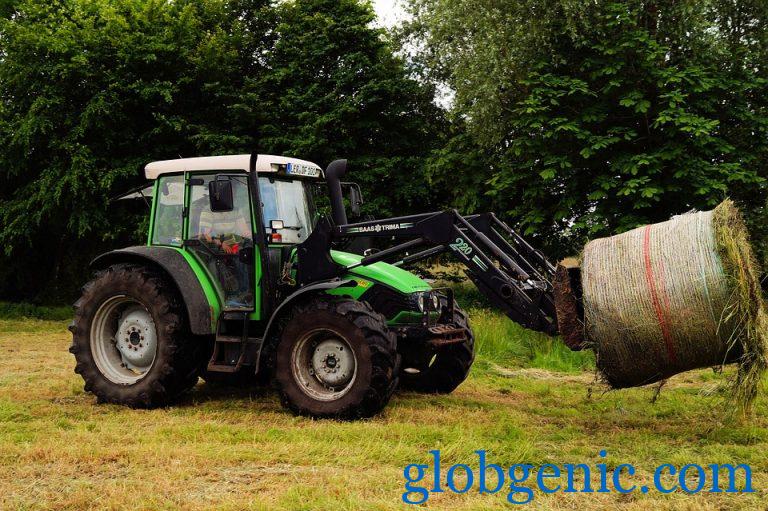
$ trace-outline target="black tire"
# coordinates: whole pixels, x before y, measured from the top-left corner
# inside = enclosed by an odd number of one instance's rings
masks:
[[[468,338],[464,343],[451,345],[434,352],[420,353],[420,358],[430,360],[434,356],[431,365],[414,374],[402,372],[400,380],[401,389],[424,393],[441,394],[448,394],[454,391],[467,377],[474,360],[474,336],[466,313],[455,305],[453,320],[454,325],[467,329]],[[409,366],[407,359],[403,364],[405,368]]]
[[[355,419],[374,416],[385,407],[397,387],[400,357],[396,349],[396,336],[387,328],[385,318],[376,312],[365,302],[348,299],[319,298],[296,306],[286,323],[276,348],[275,357],[275,378],[284,405],[296,414],[324,418]],[[323,401],[312,396],[302,385],[295,369],[296,351],[312,332],[322,332],[326,329],[342,338],[352,349],[356,370],[345,394],[336,399]]]
[[[188,332],[188,325],[182,301],[174,287],[158,272],[140,265],[116,264],[96,274],[94,279],[84,286],[81,298],[75,303],[75,317],[70,329],[73,334],[73,342],[69,351],[75,356],[76,362],[75,372],[83,377],[85,390],[96,395],[98,402],[120,404],[135,408],[151,408],[165,405],[195,385],[198,379],[198,369],[203,350],[202,343],[194,342]],[[92,353],[91,328],[95,315],[102,305],[120,295],[128,297],[145,308],[153,320],[156,333],[156,349],[152,365],[138,381],[129,384],[112,382],[99,368]]]

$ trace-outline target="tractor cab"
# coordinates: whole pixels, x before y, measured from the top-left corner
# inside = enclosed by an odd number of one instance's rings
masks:
[[[305,160],[269,155],[232,155],[160,161],[148,164],[145,169],[146,177],[154,181],[154,196],[148,245],[171,247],[187,252],[201,272],[206,272],[223,312],[252,311],[251,319],[260,319],[262,310],[261,287],[273,286],[284,264],[290,259],[293,247],[307,239],[317,221],[315,198],[323,177],[321,167]],[[272,283],[260,279],[263,267]]]

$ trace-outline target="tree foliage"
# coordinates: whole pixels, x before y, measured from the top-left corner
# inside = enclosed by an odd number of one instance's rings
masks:
[[[410,3],[415,16],[407,31],[424,75],[455,90],[452,116],[465,122],[474,143],[487,150],[482,182],[475,192],[485,197],[483,206],[495,206],[559,255],[575,250],[589,237],[609,234],[696,208],[710,208],[728,195],[739,201],[754,221],[763,213],[766,196],[768,133],[768,34],[768,3],[736,0],[640,0],[593,2],[585,0],[415,0]],[[431,166],[439,176],[456,172],[448,165]]]
[[[405,209],[411,211],[429,208],[434,199],[424,185],[424,160],[444,123],[441,113],[432,101],[433,90],[408,77],[404,64],[397,58],[381,30],[370,28],[374,20],[373,12],[355,0],[308,0],[282,6],[277,31],[279,35],[270,57],[271,72],[264,74],[255,81],[253,89],[261,92],[254,110],[264,108],[272,121],[265,126],[261,142],[272,151],[306,155],[316,161],[327,162],[340,157],[349,157],[351,177],[363,185],[369,213],[390,216]]]
[[[556,257],[576,250],[586,239],[662,219],[693,208],[708,208],[728,195],[742,203],[757,237],[768,240],[767,180],[768,124],[768,3],[756,0],[409,0],[414,17],[404,32],[405,46],[398,48],[383,31],[374,27],[370,4],[356,0],[56,0],[0,0],[0,244],[0,298],[49,299],[70,296],[73,285],[84,280],[86,261],[95,253],[142,239],[144,214],[125,212],[107,199],[142,181],[140,169],[149,160],[251,151],[293,155],[325,164],[334,158],[349,157],[354,178],[364,186],[367,213],[382,216],[449,206],[468,211],[495,209]],[[448,116],[434,104],[435,86],[454,95]],[[406,66],[397,51],[412,52]]]
[[[441,115],[431,102],[432,90],[409,78],[382,31],[373,27],[371,6],[353,0],[274,2],[264,0],[54,0],[50,3],[23,0],[8,2],[8,18],[0,21],[0,242],[5,249],[0,256],[0,295],[18,299],[50,299],[70,295],[73,285],[85,279],[85,264],[90,256],[114,246],[143,241],[141,215],[128,214],[107,199],[141,181],[141,167],[151,160],[250,151],[290,154],[326,164],[333,158],[347,157],[366,188],[370,213],[385,214],[406,207],[417,209],[427,207],[429,197],[421,183],[424,156],[434,142]]]

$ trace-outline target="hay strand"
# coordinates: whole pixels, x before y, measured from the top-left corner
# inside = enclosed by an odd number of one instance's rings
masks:
[[[732,289],[732,296],[725,313],[727,321],[732,325],[729,343],[734,353],[739,354],[737,375],[731,384],[731,393],[743,414],[748,414],[760,388],[762,377],[768,367],[768,319],[759,281],[760,272],[752,251],[747,230],[742,217],[732,202],[728,199],[714,210],[713,221],[717,250],[722,263],[728,289]]]

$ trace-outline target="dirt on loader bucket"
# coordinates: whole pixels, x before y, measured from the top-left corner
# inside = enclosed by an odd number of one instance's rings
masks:
[[[580,275],[579,261],[575,258],[569,258],[560,262],[557,266],[554,279],[553,288],[554,300],[559,330],[565,343],[571,350],[576,351],[582,350],[587,344],[585,336],[584,317],[583,307],[581,299],[582,293]]]

